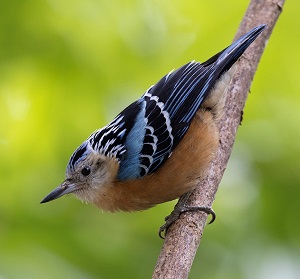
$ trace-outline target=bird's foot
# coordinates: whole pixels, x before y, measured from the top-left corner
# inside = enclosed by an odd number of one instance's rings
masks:
[[[160,227],[159,230],[159,234],[160,238],[164,239],[170,226],[179,218],[180,214],[189,211],[201,211],[206,213],[207,214],[212,216],[211,221],[207,224],[209,224],[213,223],[216,218],[216,215],[212,208],[208,206],[187,206],[186,203],[191,193],[187,193],[180,197],[178,203],[175,205],[174,209],[171,213],[171,214],[165,217],[165,224]]]

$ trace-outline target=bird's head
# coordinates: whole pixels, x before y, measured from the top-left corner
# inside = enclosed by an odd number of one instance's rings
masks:
[[[61,185],[60,185],[47,195],[41,202],[42,203],[48,202],[70,193],[74,194],[83,201],[88,202],[92,202],[103,186],[109,184],[115,180],[118,171],[119,165],[118,161],[114,158],[105,155],[95,151],[90,145],[88,141],[85,141],[73,154],[70,159],[66,171],[66,178]]]

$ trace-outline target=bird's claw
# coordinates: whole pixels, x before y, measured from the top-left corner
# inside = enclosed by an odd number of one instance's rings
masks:
[[[171,214],[165,217],[165,224],[163,225],[159,228],[159,233],[158,233],[160,238],[165,239],[165,236],[170,226],[179,218],[180,214],[189,211],[201,211],[206,213],[207,214],[213,216],[208,224],[210,224],[214,222],[216,218],[216,215],[212,208],[207,206],[186,206],[185,204],[181,205],[179,201],[175,207]]]

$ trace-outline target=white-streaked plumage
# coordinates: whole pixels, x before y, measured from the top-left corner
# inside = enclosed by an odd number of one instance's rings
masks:
[[[207,168],[218,146],[218,130],[217,123],[222,113],[224,98],[224,93],[231,78],[232,71],[228,71],[248,47],[264,29],[265,24],[254,28],[231,45],[202,64],[198,62],[191,62],[174,71],[170,72],[144,93],[142,97],[127,107],[106,126],[96,131],[78,147],[71,157],[67,167],[66,180],[46,197],[42,202],[47,202],[72,192],[84,201],[92,203],[105,210],[111,211],[120,210],[129,211],[146,209],[156,204],[174,199],[192,190],[201,179],[205,176]]]

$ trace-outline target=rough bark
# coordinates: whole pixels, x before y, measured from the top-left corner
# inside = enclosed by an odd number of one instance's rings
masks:
[[[267,41],[282,10],[284,0],[252,0],[241,23],[235,38],[237,38],[259,24],[268,24],[267,28],[246,51],[237,64],[237,68],[228,90],[224,115],[220,123],[220,146],[217,153],[216,158],[212,163],[206,180],[199,185],[190,198],[189,203],[191,205],[211,206],[213,202],[220,182],[227,165],[232,149],[234,142],[236,133],[242,117],[243,110],[254,74]],[[190,270],[206,224],[207,214],[200,212],[188,212],[181,215],[179,219],[170,227],[167,234],[152,277],[153,279],[162,278],[172,278],[180,279],[187,278]]]

